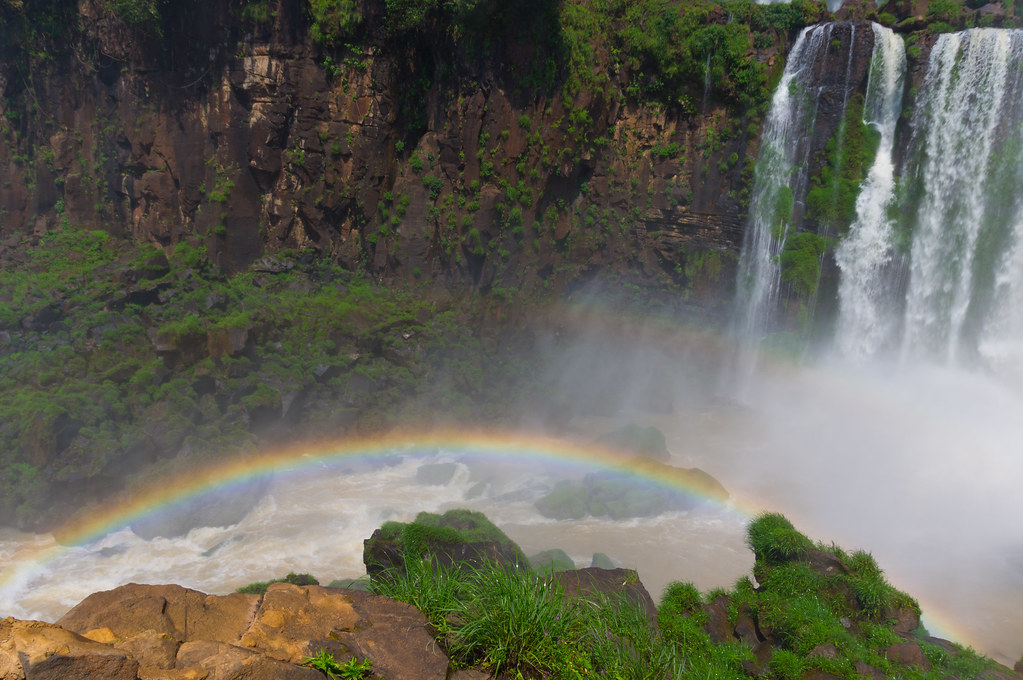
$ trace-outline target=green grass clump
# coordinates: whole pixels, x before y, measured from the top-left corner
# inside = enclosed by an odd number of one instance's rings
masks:
[[[369,586],[371,591],[411,605],[420,610],[434,628],[444,634],[450,631],[449,616],[455,609],[460,598],[464,597],[462,580],[456,566],[444,567],[431,558],[410,557],[406,552],[404,564],[404,573],[389,571],[386,577],[374,579]]]
[[[509,668],[539,670],[550,667],[558,655],[557,641],[579,633],[572,630],[573,617],[569,616],[562,589],[556,581],[537,575],[499,568],[484,568],[474,572],[465,584],[465,596],[454,613],[462,623],[454,629],[451,639],[456,659],[480,665],[491,670],[496,675]]]
[[[763,513],[753,520],[747,530],[747,544],[754,553],[756,560],[770,564],[774,564],[804,557],[814,548],[813,542],[795,529],[789,520],[779,513]]]

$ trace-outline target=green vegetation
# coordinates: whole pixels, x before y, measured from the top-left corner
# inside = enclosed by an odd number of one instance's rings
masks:
[[[813,548],[813,543],[796,529],[787,518],[777,513],[768,513],[759,516],[747,529],[747,544],[754,553],[755,559],[769,565],[805,558]]]
[[[508,677],[603,678],[717,678],[724,680],[760,677],[796,680],[814,672],[846,680],[883,676],[911,680],[937,680],[944,677],[976,678],[999,667],[995,663],[959,646],[940,647],[925,640],[926,632],[906,632],[920,617],[916,601],[889,585],[871,555],[813,543],[780,514],[766,513],[752,520],[746,537],[757,558],[754,569],[759,587],[743,576],[731,591],[719,590],[703,595],[691,584],[677,582],[667,585],[658,608],[656,628],[642,611],[619,596],[566,597],[557,576],[492,564],[470,569],[438,568],[432,559],[409,560],[404,573],[373,581],[376,592],[419,606],[436,630],[453,663]],[[931,665],[928,669],[896,663],[892,645],[918,645]]]
[[[310,34],[316,42],[329,45],[340,44],[342,40],[355,33],[363,19],[355,0],[309,0],[309,12],[311,17]]]
[[[128,455],[150,460],[167,459],[186,449],[193,465],[251,448],[260,442],[260,426],[280,419],[289,394],[308,399],[298,426],[311,437],[334,428],[340,413],[379,425],[412,418],[427,410],[457,417],[489,408],[475,396],[489,377],[512,387],[525,382],[516,359],[484,364],[473,359],[483,352],[478,338],[464,330],[472,308],[440,308],[407,290],[382,288],[358,275],[317,259],[299,268],[293,253],[267,259],[273,272],[251,270],[226,278],[212,269],[203,246],[181,241],[167,255],[151,245],[135,246],[98,231],[78,230],[68,223],[21,247],[22,257],[0,268],[0,338],[0,417],[8,425],[0,431],[0,521],[24,525],[48,521],[49,494],[63,479],[128,468],[132,483],[143,483],[149,468],[121,463]],[[449,378],[436,390],[427,376],[441,374]]]
[[[819,235],[809,232],[802,232],[789,237],[786,241],[779,258],[782,282],[789,284],[795,293],[805,298],[810,298],[816,292],[820,276],[820,271],[822,259],[827,246],[827,240]]]
[[[158,37],[163,35],[162,26],[161,7],[166,0],[103,0],[100,4],[130,26],[140,28]]]
[[[273,579],[263,582],[255,582],[239,588],[234,592],[245,594],[265,594],[269,586],[275,583],[288,583],[299,586],[315,585],[319,585],[319,581],[311,575],[306,573],[298,574],[292,572],[283,578]]]
[[[847,229],[855,217],[856,201],[860,187],[875,157],[880,141],[880,135],[875,129],[863,122],[863,110],[864,100],[862,94],[856,92],[849,99],[843,119],[832,138],[827,143],[825,152],[827,156],[821,166],[820,174],[812,178],[812,186],[807,196],[807,217],[818,222],[828,224],[842,232]]]
[[[585,602],[567,600],[559,581],[534,571],[489,565],[469,570],[439,569],[428,560],[419,560],[417,564],[409,563],[404,574],[374,582],[376,592],[413,604],[427,600],[423,613],[435,628],[454,665],[480,668],[493,674],[510,673],[510,677],[537,677],[541,675],[568,678],[660,678],[670,671],[680,670],[684,665],[661,640],[642,612],[623,599],[595,597]]]
[[[449,546],[470,543],[493,542],[502,552],[515,557],[519,563],[529,564],[518,545],[511,540],[482,513],[463,509],[453,509],[441,514],[420,512],[412,522],[406,523],[390,521],[385,523],[366,544],[366,554],[372,554],[378,542],[392,543],[404,559],[409,560],[420,558],[438,548],[438,544]]]
[[[372,671],[372,661],[368,658],[360,662],[354,656],[347,661],[342,663],[337,662],[332,654],[321,648],[317,654],[306,659],[303,664],[320,671],[328,678],[334,680],[359,680],[370,675]]]

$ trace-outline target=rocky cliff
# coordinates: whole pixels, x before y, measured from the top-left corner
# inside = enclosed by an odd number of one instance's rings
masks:
[[[228,273],[243,270],[266,253],[307,250],[352,268],[409,281],[438,278],[483,288],[562,289],[596,275],[619,276],[642,284],[677,286],[710,308],[728,300],[768,78],[780,70],[785,49],[799,25],[823,16],[820,5],[771,14],[753,9],[735,31],[721,6],[696,4],[685,16],[693,28],[711,28],[701,45],[687,46],[689,66],[661,62],[682,57],[676,46],[643,43],[630,8],[602,12],[577,3],[479,3],[468,17],[451,17],[436,9],[411,26],[401,25],[383,1],[361,0],[354,9],[357,20],[324,28],[315,7],[303,2],[152,3],[156,16],[138,18],[109,0],[63,1],[46,10],[7,2],[3,7],[9,40],[2,76],[3,237],[9,251],[63,222],[166,246],[182,241],[207,249],[211,261]]]
[[[899,2],[882,12],[871,2],[849,4],[833,17],[819,4],[539,2],[434,2],[234,0],[194,1],[61,0],[46,4],[0,1],[0,278],[0,445],[0,522],[40,529],[159,463],[192,467],[204,456],[264,443],[277,431],[323,436],[391,425],[410,414],[491,420],[529,401],[546,422],[557,422],[577,410],[613,408],[612,400],[592,389],[566,395],[538,370],[572,330],[558,311],[527,325],[507,302],[558,300],[579,290],[615,289],[643,302],[666,302],[672,317],[723,322],[732,297],[761,124],[787,51],[803,25],[825,19],[878,20],[906,32],[915,83],[936,32],[973,24],[1013,26],[1013,7]],[[865,86],[872,33],[844,23],[834,29],[835,56],[820,63],[823,81],[840,73],[849,87],[824,98],[812,135],[811,177],[830,161],[825,150],[846,113],[844,99]],[[653,388],[652,408],[667,408]],[[382,282],[393,294],[361,284]]]

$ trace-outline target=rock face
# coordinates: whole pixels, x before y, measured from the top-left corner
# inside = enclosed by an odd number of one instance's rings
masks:
[[[22,680],[26,678],[52,680],[72,678],[109,678],[113,680],[136,680],[139,664],[131,654],[102,643],[93,641],[56,625],[33,621],[22,621],[9,618],[0,621],[0,680]]]
[[[554,577],[564,589],[566,597],[573,599],[583,599],[596,596],[606,596],[611,598],[623,596],[625,601],[639,608],[651,622],[656,622],[657,614],[656,606],[649,593],[640,581],[636,571],[622,568],[605,569],[594,567],[575,570],[558,572]]]
[[[245,269],[269,253],[298,248],[391,278],[438,277],[481,287],[537,288],[547,282],[580,285],[600,270],[659,284],[684,285],[700,305],[719,305],[730,286],[743,226],[739,199],[744,163],[756,140],[746,129],[746,114],[715,98],[703,102],[700,117],[685,109],[626,102],[624,77],[616,73],[605,91],[548,89],[525,94],[520,78],[541,58],[527,38],[501,35],[509,42],[493,55],[468,59],[410,41],[388,39],[379,26],[383,0],[356,1],[373,38],[348,50],[317,43],[310,33],[307,3],[275,3],[271,17],[252,19],[227,0],[164,7],[161,40],[112,14],[101,0],[80,0],[72,36],[61,37],[99,55],[98,65],[71,50],[55,50],[52,59],[32,64],[33,80],[23,89],[14,57],[0,71],[5,97],[0,127],[12,142],[0,150],[6,181],[0,193],[0,230],[12,249],[67,220],[72,224],[169,246],[181,241],[204,246],[215,263],[229,272]],[[36,106],[48,111],[47,117],[33,115]],[[442,61],[446,76],[433,72]]]
[[[313,680],[324,677],[317,671],[300,665],[323,648],[341,662],[353,657],[372,660],[374,673],[392,680],[444,679],[449,665],[446,655],[437,647],[421,613],[407,605],[366,592],[279,583],[270,586],[264,596],[236,594],[217,597],[174,585],[153,586],[133,584],[89,596],[54,625],[5,619],[0,625],[0,680],[44,678],[113,678],[117,679],[202,678],[222,680],[262,679]]]

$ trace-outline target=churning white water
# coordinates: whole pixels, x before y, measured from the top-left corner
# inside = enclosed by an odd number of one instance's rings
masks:
[[[483,511],[529,554],[552,548],[563,548],[581,567],[589,566],[594,552],[605,552],[621,566],[637,569],[655,598],[669,580],[690,580],[705,588],[730,584],[749,569],[753,559],[743,545],[743,518],[734,512],[714,507],[618,521],[593,518],[560,522],[543,518],[532,504],[551,488],[552,480],[573,477],[579,473],[487,456],[468,459],[441,452],[429,455],[407,456],[394,464],[369,466],[353,471],[348,463],[322,464],[311,470],[278,475],[269,494],[236,526],[195,528],[183,537],[143,540],[126,527],[85,546],[61,548],[55,556],[36,566],[33,557],[54,546],[53,538],[8,532],[0,535],[0,615],[54,620],[90,593],[131,582],[174,583],[212,593],[225,593],[252,582],[282,577],[290,572],[314,574],[321,582],[364,576],[363,541],[386,520],[411,521],[419,511],[439,512],[456,507]],[[431,485],[416,481],[420,465],[456,461],[456,474],[445,484]],[[481,479],[486,487],[479,497]]]

